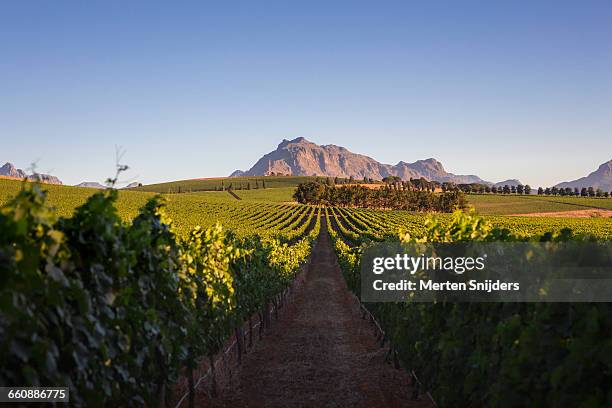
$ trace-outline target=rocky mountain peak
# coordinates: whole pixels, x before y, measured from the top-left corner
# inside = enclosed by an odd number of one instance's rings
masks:
[[[597,172],[602,174],[603,175],[608,175],[608,176],[612,175],[612,160],[609,161],[604,163],[600,165],[597,171]]]
[[[8,162],[1,167],[0,168],[0,175],[8,177],[21,178],[26,178],[27,174],[22,170],[21,169],[17,169],[12,163]]]
[[[286,146],[295,145],[313,145],[315,144],[302,137],[298,137],[292,140],[284,139],[283,140],[278,146],[277,149],[282,149],[288,147]]]
[[[599,188],[605,191],[612,191],[612,160],[608,161],[603,163],[594,171],[588,175],[575,180],[557,184],[556,187],[563,188],[569,187],[574,188],[592,187],[596,189]]]
[[[351,152],[344,147],[331,144],[325,145],[318,145],[302,137],[291,140],[284,139],[279,145],[277,149],[265,155],[257,161],[253,167],[245,172],[238,170],[232,173],[232,176],[257,176],[275,174],[313,176],[319,176],[365,178],[370,178],[379,180],[390,175],[398,176],[405,180],[412,178],[422,178],[443,182],[468,183],[476,182],[487,183],[478,177],[471,175],[465,176],[448,173],[440,162],[433,158],[418,161],[411,163],[401,161],[396,165],[392,165],[381,163],[368,156]]]
[[[24,171],[15,167],[12,163],[8,162],[0,168],[0,176],[9,177],[11,178],[22,179],[26,178],[31,181],[38,181],[43,183],[52,184],[63,184],[57,177],[46,174],[35,173],[31,175],[29,175]]]

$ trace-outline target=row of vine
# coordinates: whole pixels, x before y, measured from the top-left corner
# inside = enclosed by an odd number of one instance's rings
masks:
[[[148,201],[131,223],[122,222],[115,208],[117,191],[109,190],[94,194],[68,218],[56,219],[39,184],[25,187],[0,213],[0,386],[69,386],[71,403],[78,406],[158,406],[164,404],[166,392],[181,374],[193,370],[200,358],[218,353],[227,337],[250,316],[268,306],[289,284],[308,256],[319,229],[319,222],[299,239],[292,237],[292,246],[282,237],[239,237],[217,225],[207,229],[196,227],[183,239],[174,234],[171,222],[164,214],[164,201],[159,196]]]
[[[366,307],[380,323],[391,346],[404,366],[418,373],[419,378],[440,406],[482,406],[505,407],[528,406],[564,406],[587,407],[612,406],[612,306],[608,303],[366,303]],[[411,234],[405,231],[398,234],[394,239],[410,242],[510,241],[525,240],[505,230],[493,227],[489,222],[471,213],[455,212],[450,221],[441,222],[434,217],[426,221],[424,234]],[[328,229],[348,286],[358,295],[360,290],[361,252],[369,245],[365,239],[359,246],[349,246],[341,237],[342,232],[332,229],[332,223],[328,222]],[[549,233],[530,239],[543,241],[561,241],[586,239],[567,230],[557,233]]]

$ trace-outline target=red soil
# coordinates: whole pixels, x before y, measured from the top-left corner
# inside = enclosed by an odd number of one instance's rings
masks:
[[[297,292],[292,303],[283,308],[279,320],[274,322],[262,341],[257,343],[244,358],[242,366],[233,372],[231,384],[224,384],[219,397],[213,398],[209,396],[205,386],[197,389],[196,406],[232,407],[431,407],[429,401],[422,399],[417,401],[411,400],[412,389],[409,375],[404,371],[395,369],[384,362],[386,349],[381,349],[374,335],[373,328],[366,320],[362,320],[358,302],[347,289],[327,235],[323,230],[313,252],[312,261],[306,272],[304,284]]]

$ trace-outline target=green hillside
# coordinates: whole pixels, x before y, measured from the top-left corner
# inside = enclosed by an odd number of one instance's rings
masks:
[[[477,212],[484,215],[498,215],[521,214],[545,212],[572,211],[590,209],[612,209],[612,199],[605,198],[568,197],[529,195],[531,196],[506,194],[495,195],[491,194],[470,194],[467,197],[469,203],[474,206]]]
[[[264,176],[260,177],[246,177],[224,178],[198,179],[185,180],[170,182],[147,185],[136,188],[133,190],[162,193],[178,193],[202,191],[215,191],[230,188],[234,191],[289,187],[294,187],[301,183],[315,180],[316,179],[323,180],[327,178],[323,177],[294,176]]]

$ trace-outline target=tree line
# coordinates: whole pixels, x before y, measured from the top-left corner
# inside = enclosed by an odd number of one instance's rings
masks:
[[[358,185],[335,186],[316,182],[308,182],[298,184],[293,197],[298,203],[344,207],[353,207],[387,209],[415,211],[451,212],[458,208],[465,208],[467,203],[464,194],[460,191],[451,191],[440,193],[424,190],[405,189],[395,184],[385,185],[378,189],[372,189]]]
[[[604,191],[600,188],[595,189],[595,188],[591,186],[589,187],[584,187],[580,189],[576,187],[572,189],[569,187],[565,188],[551,187],[544,188],[540,187],[538,190],[538,195],[548,195],[571,196],[594,197],[603,197],[607,198],[612,196],[612,192]]]

